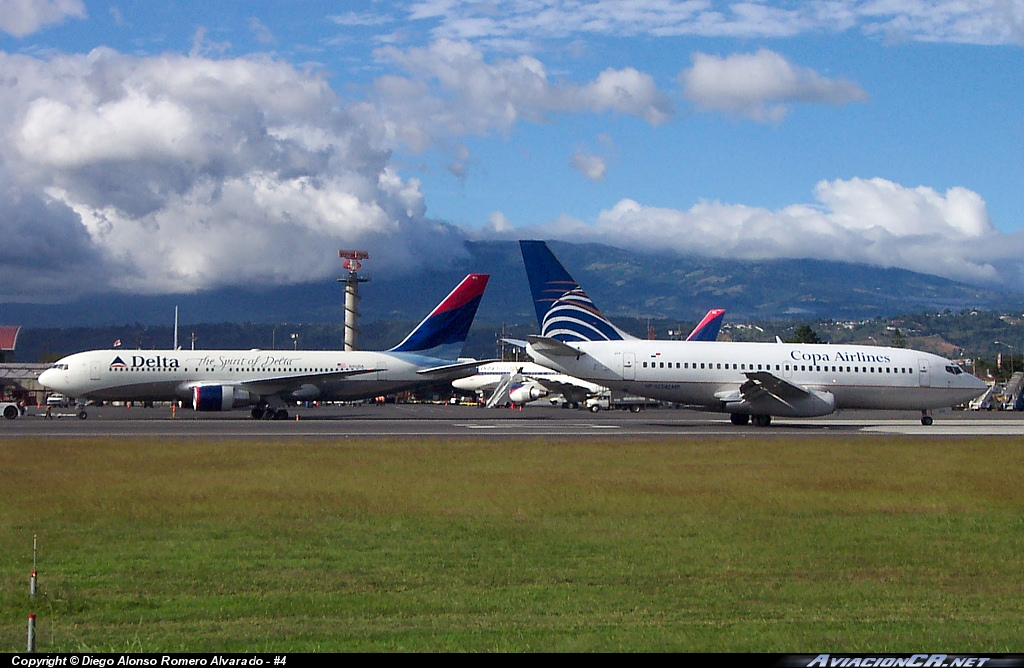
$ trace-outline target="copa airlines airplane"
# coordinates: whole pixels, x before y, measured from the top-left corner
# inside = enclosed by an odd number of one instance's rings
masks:
[[[458,360],[489,278],[486,274],[470,274],[399,344],[386,352],[343,351],[181,350],[100,350],[78,353],[61,359],[38,377],[41,385],[74,398],[80,406],[78,416],[86,419],[85,403],[87,399],[153,401],[191,400],[195,411],[222,411],[251,406],[252,418],[287,419],[284,402],[311,400],[356,400],[407,390],[423,385],[474,374],[482,362]]]
[[[811,417],[827,415],[838,409],[882,409],[921,410],[921,424],[932,425],[932,411],[966,402],[982,393],[987,386],[953,362],[933,354],[907,349],[851,345],[635,340],[609,322],[542,241],[520,241],[521,249],[542,334],[527,338],[527,350],[533,360],[558,371],[623,392],[730,413],[733,424],[769,425],[772,416]]]
[[[451,383],[456,389],[478,393],[491,392],[486,404],[488,408],[505,405],[509,402],[520,406],[549,396],[560,395],[565,399],[564,407],[577,407],[589,398],[608,393],[608,388],[557,372],[535,363],[513,362],[492,362],[481,366],[475,375],[455,380]],[[687,341],[716,341],[726,309],[711,309],[687,336]],[[627,334],[622,334],[631,340],[635,338]]]

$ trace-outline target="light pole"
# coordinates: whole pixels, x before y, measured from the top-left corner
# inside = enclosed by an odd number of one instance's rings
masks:
[[[292,341],[293,339],[293,344],[294,350],[297,350],[297,347],[299,338],[299,334],[297,333],[292,333],[291,336]]]

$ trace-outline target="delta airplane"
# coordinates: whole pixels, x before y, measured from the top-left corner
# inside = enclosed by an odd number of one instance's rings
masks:
[[[702,406],[709,410],[730,413],[733,424],[769,425],[773,416],[794,417],[821,417],[840,409],[879,409],[920,410],[922,425],[933,424],[932,411],[966,402],[982,393],[988,386],[953,362],[933,354],[907,349],[852,345],[635,340],[610,323],[542,241],[520,241],[521,249],[542,334],[527,337],[527,351],[534,361],[555,370],[623,392],[671,402]]]
[[[509,402],[520,406],[530,402],[554,395],[561,395],[565,400],[564,407],[577,407],[589,398],[608,393],[608,388],[560,373],[538,364],[527,362],[492,362],[481,366],[475,375],[455,380],[451,383],[456,389],[478,393],[491,392],[485,407],[503,406]],[[716,341],[726,309],[711,309],[688,336],[686,341]],[[635,337],[623,334],[631,340]]]
[[[88,399],[150,401],[191,400],[195,411],[223,411],[250,406],[253,419],[288,419],[285,402],[311,400],[355,400],[403,391],[424,385],[472,375],[483,362],[458,360],[490,275],[470,274],[398,345],[385,352],[352,351],[172,350],[98,350],[74,354],[62,359],[41,374],[38,381],[45,387],[77,399],[80,419],[88,417],[83,405]]]

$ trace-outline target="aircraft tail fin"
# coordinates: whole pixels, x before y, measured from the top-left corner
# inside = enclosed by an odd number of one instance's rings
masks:
[[[489,274],[468,274],[446,298],[440,302],[420,324],[408,334],[402,342],[388,351],[416,353],[444,359],[456,360],[460,355],[489,279]]]
[[[572,341],[622,340],[635,338],[614,326],[594,304],[576,281],[572,278],[543,241],[521,240],[520,245],[526,271],[542,336],[565,342]]]
[[[725,313],[725,309],[718,308],[710,310],[687,337],[686,341],[715,341],[719,333]]]

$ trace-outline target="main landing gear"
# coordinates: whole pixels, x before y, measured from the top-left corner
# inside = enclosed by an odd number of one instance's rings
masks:
[[[766,427],[770,425],[772,419],[770,415],[753,415],[737,413],[732,413],[730,419],[733,425],[742,426],[752,422],[753,425],[759,427]]]
[[[287,409],[275,409],[270,406],[256,406],[251,411],[251,415],[252,419],[257,420],[263,419],[268,420],[287,420],[289,416]]]
[[[933,419],[928,410],[922,410],[921,424],[924,426],[931,426],[933,423]]]

